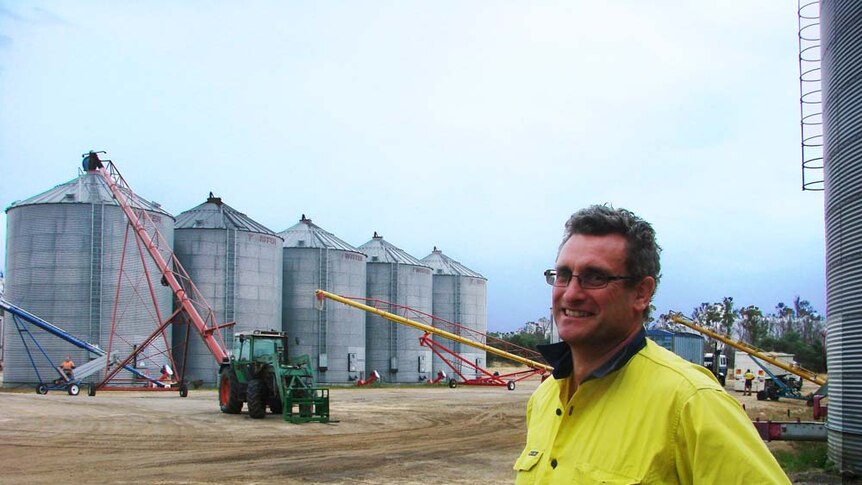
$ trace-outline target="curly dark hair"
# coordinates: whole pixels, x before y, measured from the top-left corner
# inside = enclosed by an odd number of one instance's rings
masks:
[[[661,247],[657,244],[654,230],[650,224],[630,211],[622,208],[616,209],[609,205],[593,205],[578,211],[571,216],[566,223],[564,237],[559,249],[575,234],[597,236],[616,234],[623,236],[626,241],[626,269],[629,276],[636,277],[638,281],[647,276],[654,277],[657,286],[660,279],[660,257]],[[645,320],[649,315],[649,306],[644,312]],[[633,286],[636,282],[628,281],[627,286]]]

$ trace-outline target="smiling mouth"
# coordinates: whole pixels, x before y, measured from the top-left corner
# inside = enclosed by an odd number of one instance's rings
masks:
[[[587,317],[592,315],[592,314],[588,312],[572,310],[568,309],[563,309],[563,313],[565,316],[572,317]]]

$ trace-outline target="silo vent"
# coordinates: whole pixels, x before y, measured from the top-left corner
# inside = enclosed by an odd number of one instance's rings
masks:
[[[74,193],[66,193],[64,197],[64,200],[75,200],[75,198],[76,198]]]
[[[378,235],[379,234],[375,231],[374,230],[373,239],[382,239],[382,236]]]
[[[297,242],[297,246],[300,247],[304,247],[305,245],[305,240],[298,240]]]
[[[214,196],[213,192],[210,191],[206,202],[208,203],[212,203],[220,206],[222,203],[222,199],[219,197]]]

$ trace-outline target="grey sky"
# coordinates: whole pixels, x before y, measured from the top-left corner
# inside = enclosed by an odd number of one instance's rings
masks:
[[[629,1],[607,2],[412,2],[200,2],[0,2],[0,204],[4,207],[76,177],[81,154],[90,149],[106,150],[135,191],[176,215],[204,201],[209,191],[276,232],[295,224],[302,214],[357,247],[375,232],[420,259],[434,247],[488,278],[489,330],[508,330],[548,314],[551,294],[540,273],[553,264],[566,217],[585,205],[605,202],[632,210],[653,223],[663,249],[663,278],[655,302],[659,311],[690,311],[700,303],[732,296],[739,305],[755,304],[767,311],[799,294],[825,314],[823,194],[801,192],[796,11],[794,2]],[[0,239],[5,240],[5,212],[0,218]]]

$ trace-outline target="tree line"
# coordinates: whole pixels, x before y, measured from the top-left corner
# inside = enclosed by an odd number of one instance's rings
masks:
[[[704,302],[692,310],[690,318],[703,326],[763,350],[793,354],[796,360],[802,367],[818,373],[826,372],[825,319],[808,301],[796,296],[789,305],[780,301],[769,314],[754,305],[737,307],[732,297],[725,297],[719,302]],[[554,324],[546,318],[541,318],[536,321],[526,323],[518,330],[507,332],[490,332],[489,345],[509,351],[502,342],[533,350],[540,344],[549,343],[549,326]],[[672,322],[669,313],[648,319],[647,326],[676,330],[685,328]],[[487,357],[488,363],[507,362],[506,360],[489,353]]]
[[[755,305],[736,307],[733,297],[724,297],[722,301],[713,303],[705,302],[692,310],[690,317],[700,325],[766,351],[782,352],[792,354],[801,366],[815,372],[826,372],[825,329],[825,319],[808,301],[796,296],[790,305],[780,302],[776,306],[773,312],[766,313]],[[659,315],[656,325],[663,328],[676,329],[677,325],[671,321],[669,314]]]

